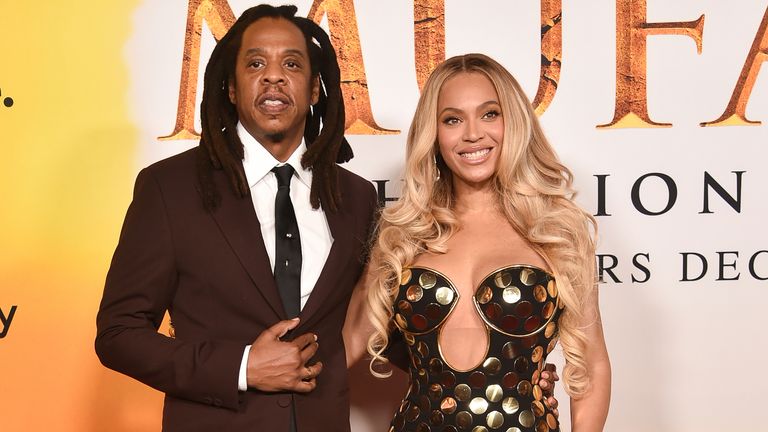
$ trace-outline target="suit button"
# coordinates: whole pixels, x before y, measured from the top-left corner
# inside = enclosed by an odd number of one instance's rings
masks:
[[[291,396],[289,395],[283,394],[278,396],[278,405],[283,408],[287,407],[291,405]]]

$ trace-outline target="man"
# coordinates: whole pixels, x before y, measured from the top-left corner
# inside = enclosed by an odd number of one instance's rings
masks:
[[[307,19],[295,16],[296,7],[262,5],[246,10],[215,48],[206,70],[201,114],[202,136],[200,146],[150,166],[138,175],[134,195],[107,278],[97,321],[96,350],[103,364],[166,393],[162,429],[169,431],[349,431],[349,413],[347,374],[341,331],[352,289],[361,273],[377,197],[371,183],[335,165],[353,157],[344,137],[344,112],[335,53],[324,31]],[[170,313],[175,339],[156,333],[166,311]]]

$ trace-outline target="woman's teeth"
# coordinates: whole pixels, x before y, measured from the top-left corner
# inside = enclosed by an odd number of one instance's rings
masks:
[[[491,149],[489,148],[485,148],[487,149],[483,149],[472,152],[459,153],[461,157],[468,159],[478,159],[483,157],[489,153]]]

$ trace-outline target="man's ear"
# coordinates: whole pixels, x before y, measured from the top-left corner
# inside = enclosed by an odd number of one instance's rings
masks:
[[[234,81],[234,77],[230,77],[228,80],[228,94],[230,102],[234,105],[236,105],[236,88]]]
[[[318,74],[312,78],[311,101],[311,105],[315,105],[319,100],[320,86],[320,75]]]

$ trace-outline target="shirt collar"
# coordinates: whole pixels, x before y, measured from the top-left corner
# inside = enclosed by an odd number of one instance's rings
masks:
[[[301,158],[307,149],[306,144],[303,138],[300,144],[285,163],[280,162],[245,129],[242,123],[238,122],[237,131],[239,137],[244,147],[244,152],[243,165],[246,177],[249,187],[253,187],[265,177],[270,172],[273,167],[281,165],[288,164],[293,167],[298,178],[307,188],[311,188],[312,178],[312,174],[311,170],[303,168],[301,164]]]

